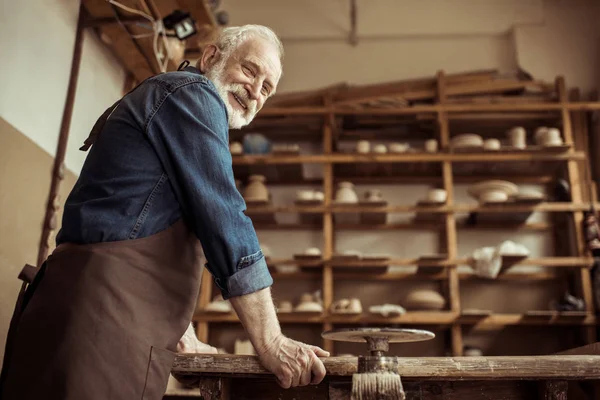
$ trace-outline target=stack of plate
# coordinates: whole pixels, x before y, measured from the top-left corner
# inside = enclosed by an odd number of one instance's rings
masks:
[[[508,181],[498,180],[490,180],[477,183],[471,186],[468,190],[468,194],[475,198],[481,203],[498,203],[505,202],[510,198],[518,194],[518,186]]]
[[[483,141],[482,137],[476,134],[461,134],[452,138],[450,144],[451,148],[454,149],[479,147],[483,147]]]

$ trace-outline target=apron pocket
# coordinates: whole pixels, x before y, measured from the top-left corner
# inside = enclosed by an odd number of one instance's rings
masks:
[[[142,400],[161,400],[166,390],[169,376],[176,354],[169,350],[152,346],[150,350],[150,354],[144,389],[142,396]]]

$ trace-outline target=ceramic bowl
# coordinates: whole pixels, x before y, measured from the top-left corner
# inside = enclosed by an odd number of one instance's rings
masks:
[[[441,203],[446,202],[447,198],[447,194],[446,190],[442,189],[430,189],[428,192],[427,196],[427,200],[432,202]]]
[[[314,200],[323,201],[324,199],[324,193],[319,191],[315,191],[313,194]]]
[[[373,147],[373,151],[376,153],[381,153],[379,154],[387,153],[388,150],[387,149],[386,145],[382,144],[378,144]]]
[[[483,144],[483,148],[486,150],[500,150],[501,146],[501,144],[499,140],[497,139],[486,139]]]
[[[390,152],[395,153],[402,153],[407,152],[410,146],[406,143],[391,143],[389,147]]]
[[[318,255],[320,256],[322,254],[320,249],[315,247],[309,247],[311,248],[307,248],[304,253],[306,255]]]
[[[359,153],[369,153],[371,148],[370,142],[366,140],[359,140],[356,145],[356,151]]]
[[[428,139],[430,140],[425,141],[425,149],[427,152],[434,153],[438,151],[438,144],[437,140],[433,139]]]
[[[244,154],[243,153],[243,147],[242,143],[238,142],[231,142],[229,148],[230,146],[230,150],[231,154],[236,155]]]
[[[506,202],[508,199],[506,192],[502,191],[491,190],[483,192],[482,192],[479,197],[479,201],[483,203],[497,203]]]
[[[439,293],[433,290],[422,289],[420,290],[415,290],[409,293],[404,302],[405,307],[409,309],[416,310],[442,310],[445,306],[446,301]]]
[[[300,190],[296,192],[296,198],[297,200],[306,201],[314,200],[314,191],[310,190]]]
[[[484,192],[494,191],[498,191],[505,192],[508,197],[512,197],[518,193],[518,186],[511,182],[502,180],[487,180],[476,183],[468,188],[468,194],[477,199],[479,199],[480,195]]]

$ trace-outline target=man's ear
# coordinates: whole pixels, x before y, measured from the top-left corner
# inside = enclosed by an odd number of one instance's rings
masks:
[[[206,73],[211,66],[215,64],[218,60],[220,56],[220,52],[218,48],[214,44],[210,44],[206,46],[198,63],[198,68],[202,73]]]

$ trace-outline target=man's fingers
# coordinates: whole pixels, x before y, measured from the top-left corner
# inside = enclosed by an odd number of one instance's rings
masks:
[[[317,346],[313,346],[311,345],[310,347],[313,352],[319,357],[329,357],[330,355],[330,353],[329,352],[324,350]]]
[[[315,385],[321,382],[324,378],[326,374],[326,370],[324,365],[322,361],[317,357],[315,353],[313,353],[313,362],[311,370],[312,374],[311,384]]]

